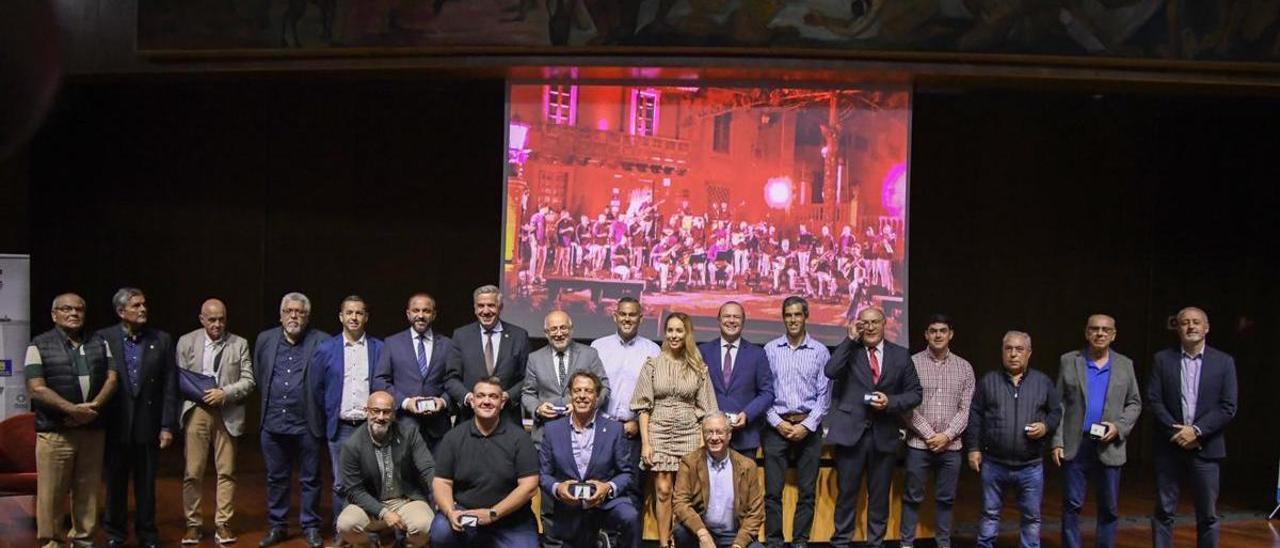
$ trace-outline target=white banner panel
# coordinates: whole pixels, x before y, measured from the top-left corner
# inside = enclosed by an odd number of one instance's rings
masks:
[[[0,419],[16,414],[29,411],[30,405],[25,386],[23,366],[26,349],[30,339],[30,278],[29,255],[0,255]]]

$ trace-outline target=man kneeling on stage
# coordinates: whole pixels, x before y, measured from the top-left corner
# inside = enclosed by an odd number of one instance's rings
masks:
[[[555,420],[545,425],[540,452],[541,485],[543,490],[542,504],[555,504],[552,536],[573,547],[594,546],[600,526],[619,532],[618,546],[625,548],[638,547],[640,542],[640,524],[639,515],[630,497],[617,495],[628,492],[634,473],[630,451],[630,443],[624,436],[624,430],[621,424],[596,413],[598,394],[603,386],[599,377],[588,371],[580,370],[570,376],[568,384],[572,407],[569,417]]]
[[[392,528],[401,531],[411,545],[420,547],[425,545],[434,515],[426,497],[434,477],[434,461],[417,428],[400,428],[394,420],[397,408],[394,398],[387,392],[379,391],[370,395],[366,406],[367,422],[359,427],[343,444],[341,451],[342,478],[347,490],[347,505],[338,517],[337,531],[348,544],[365,547],[378,537],[368,535]]]
[[[692,452],[681,460],[674,487],[673,505],[677,526],[674,532],[677,546],[704,548],[760,548],[755,536],[764,523],[763,495],[755,463],[749,458],[731,449],[729,444],[732,431],[725,414],[718,412],[707,415],[702,422],[704,446]]]

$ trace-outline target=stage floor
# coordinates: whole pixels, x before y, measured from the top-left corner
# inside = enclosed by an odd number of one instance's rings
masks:
[[[1129,465],[1122,483],[1121,520],[1118,547],[1146,547],[1151,545],[1148,521],[1153,502],[1154,486],[1149,470],[1139,465]],[[1246,508],[1239,499],[1228,492],[1223,495],[1220,506],[1223,517],[1221,532],[1221,547],[1280,547],[1280,521],[1268,522],[1265,518],[1270,509]],[[233,524],[239,535],[238,547],[255,547],[265,531],[265,485],[258,455],[250,456],[247,469],[242,472],[236,498],[241,501]],[[158,483],[158,523],[164,545],[176,546],[185,529],[181,508],[181,483],[175,454],[166,457]],[[25,548],[35,547],[34,497],[0,497],[0,547]],[[956,529],[953,539],[954,546],[973,546],[980,498],[978,477],[967,470],[962,476],[956,512]],[[1053,466],[1049,465],[1042,531],[1042,542],[1045,547],[1060,547],[1060,524],[1061,484]],[[1184,495],[1176,535],[1177,546],[1193,546],[1195,533],[1189,496]],[[1017,545],[1017,516],[1010,498],[1007,502],[999,546]],[[1086,545],[1093,545],[1093,511],[1086,508],[1083,536]],[[206,524],[211,522],[213,482],[211,477],[205,484]],[[296,529],[291,530],[295,537],[280,546],[286,548],[301,548],[305,546]],[[211,524],[202,546],[213,547]],[[329,495],[326,487],[323,514],[329,515]],[[331,531],[325,531],[326,542],[332,535]]]

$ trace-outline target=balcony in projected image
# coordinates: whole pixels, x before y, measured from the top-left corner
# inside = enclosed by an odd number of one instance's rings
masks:
[[[555,124],[544,124],[540,129],[539,142],[535,145],[536,156],[543,161],[567,163],[574,160],[583,163],[618,165],[630,164],[662,168],[677,169],[687,166],[692,143],[688,140],[629,134],[614,130],[589,129]]]

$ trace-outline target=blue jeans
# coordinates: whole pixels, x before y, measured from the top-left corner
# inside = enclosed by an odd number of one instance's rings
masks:
[[[981,468],[981,475],[983,491],[983,507],[980,520],[977,546],[981,548],[989,548],[993,546],[998,535],[1004,490],[1008,486],[1016,489],[1018,506],[1022,515],[1021,520],[1020,542],[1023,548],[1038,548],[1040,544],[1041,507],[1044,480],[1042,464],[1038,463],[1017,467],[1006,466],[984,459]]]
[[[290,507],[291,472],[297,468],[301,494],[300,523],[303,530],[318,529],[321,525],[319,510],[321,494],[321,482],[319,478],[319,464],[323,441],[323,437],[312,437],[309,433],[297,434],[276,434],[263,430],[260,436],[267,475],[267,517],[270,528],[284,528]]]
[[[433,548],[537,548],[539,543],[536,523],[527,509],[520,509],[517,513],[524,512],[528,516],[510,515],[496,523],[476,528],[465,528],[460,533],[453,530],[444,512],[436,512],[430,531],[430,543]]]
[[[341,448],[345,440],[360,427],[340,420],[337,422],[336,441],[329,441],[328,446],[331,459],[333,478],[332,486],[334,523],[336,528],[338,517],[346,505],[346,490],[342,482]]]
[[[1064,490],[1062,516],[1062,544],[1064,548],[1081,548],[1079,524],[1079,514],[1085,502],[1089,484],[1096,486],[1097,524],[1096,545],[1101,548],[1114,547],[1118,518],[1118,496],[1121,468],[1104,465],[1098,460],[1097,443],[1085,436],[1074,458],[1063,463]]]

